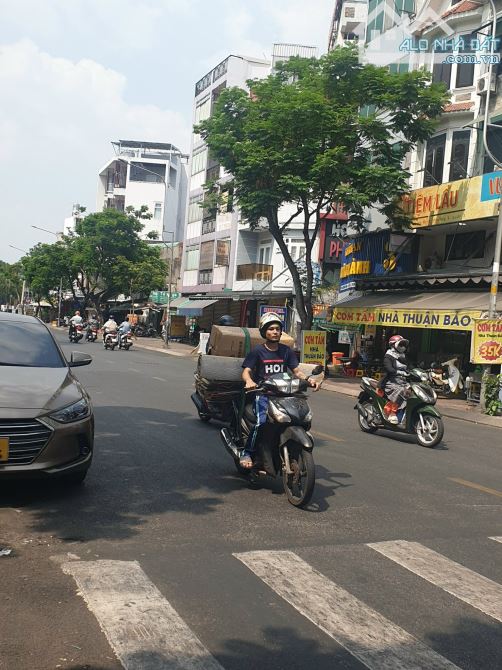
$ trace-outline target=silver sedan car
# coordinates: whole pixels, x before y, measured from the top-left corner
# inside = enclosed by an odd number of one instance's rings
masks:
[[[49,329],[36,317],[0,312],[0,479],[37,477],[58,478],[70,483],[82,483],[92,462],[94,430],[94,417],[89,395],[72,373],[72,368],[90,363],[92,359],[88,354],[74,352],[68,362]]]

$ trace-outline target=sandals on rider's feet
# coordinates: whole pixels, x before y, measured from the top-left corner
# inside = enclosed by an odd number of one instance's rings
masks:
[[[251,469],[253,466],[253,461],[249,453],[245,452],[240,456],[239,463],[240,467],[247,469]]]

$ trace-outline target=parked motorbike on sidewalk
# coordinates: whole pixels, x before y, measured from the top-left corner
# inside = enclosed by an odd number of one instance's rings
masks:
[[[119,335],[118,342],[119,349],[123,349],[127,351],[128,351],[133,344],[131,333],[124,333]]]
[[[72,343],[77,343],[82,339],[84,335],[83,330],[83,326],[79,324],[70,329],[69,334],[69,341]]]
[[[116,332],[109,332],[105,334],[104,339],[104,346],[105,350],[110,349],[113,351],[118,344],[118,333]]]
[[[367,377],[361,378],[361,391],[354,409],[357,409],[359,427],[363,432],[372,433],[379,429],[391,430],[395,432],[415,435],[419,445],[432,448],[440,443],[444,434],[444,424],[441,415],[434,406],[437,400],[436,392],[427,383],[427,374],[421,370],[416,368],[410,371],[410,394],[407,400],[405,408],[397,412],[399,423],[394,425],[388,421],[384,409],[387,400],[384,394],[378,387],[378,382],[374,379]]]
[[[454,395],[459,395],[463,393],[465,388],[465,384],[464,379],[457,365],[458,359],[455,358],[441,363],[432,363],[430,368],[426,372],[430,386],[438,393],[447,397]]]

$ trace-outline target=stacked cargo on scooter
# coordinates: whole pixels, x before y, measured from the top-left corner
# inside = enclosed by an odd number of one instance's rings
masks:
[[[208,347],[208,351],[211,355],[215,356],[239,358],[244,358],[247,353],[263,342],[263,337],[261,336],[258,328],[250,328],[213,325],[211,330]],[[283,331],[280,342],[292,348],[294,344],[293,338]]]

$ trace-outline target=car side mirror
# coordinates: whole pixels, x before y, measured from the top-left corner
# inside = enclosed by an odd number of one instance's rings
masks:
[[[69,367],[77,367],[89,365],[92,361],[91,355],[81,352],[72,352],[69,364]]]

